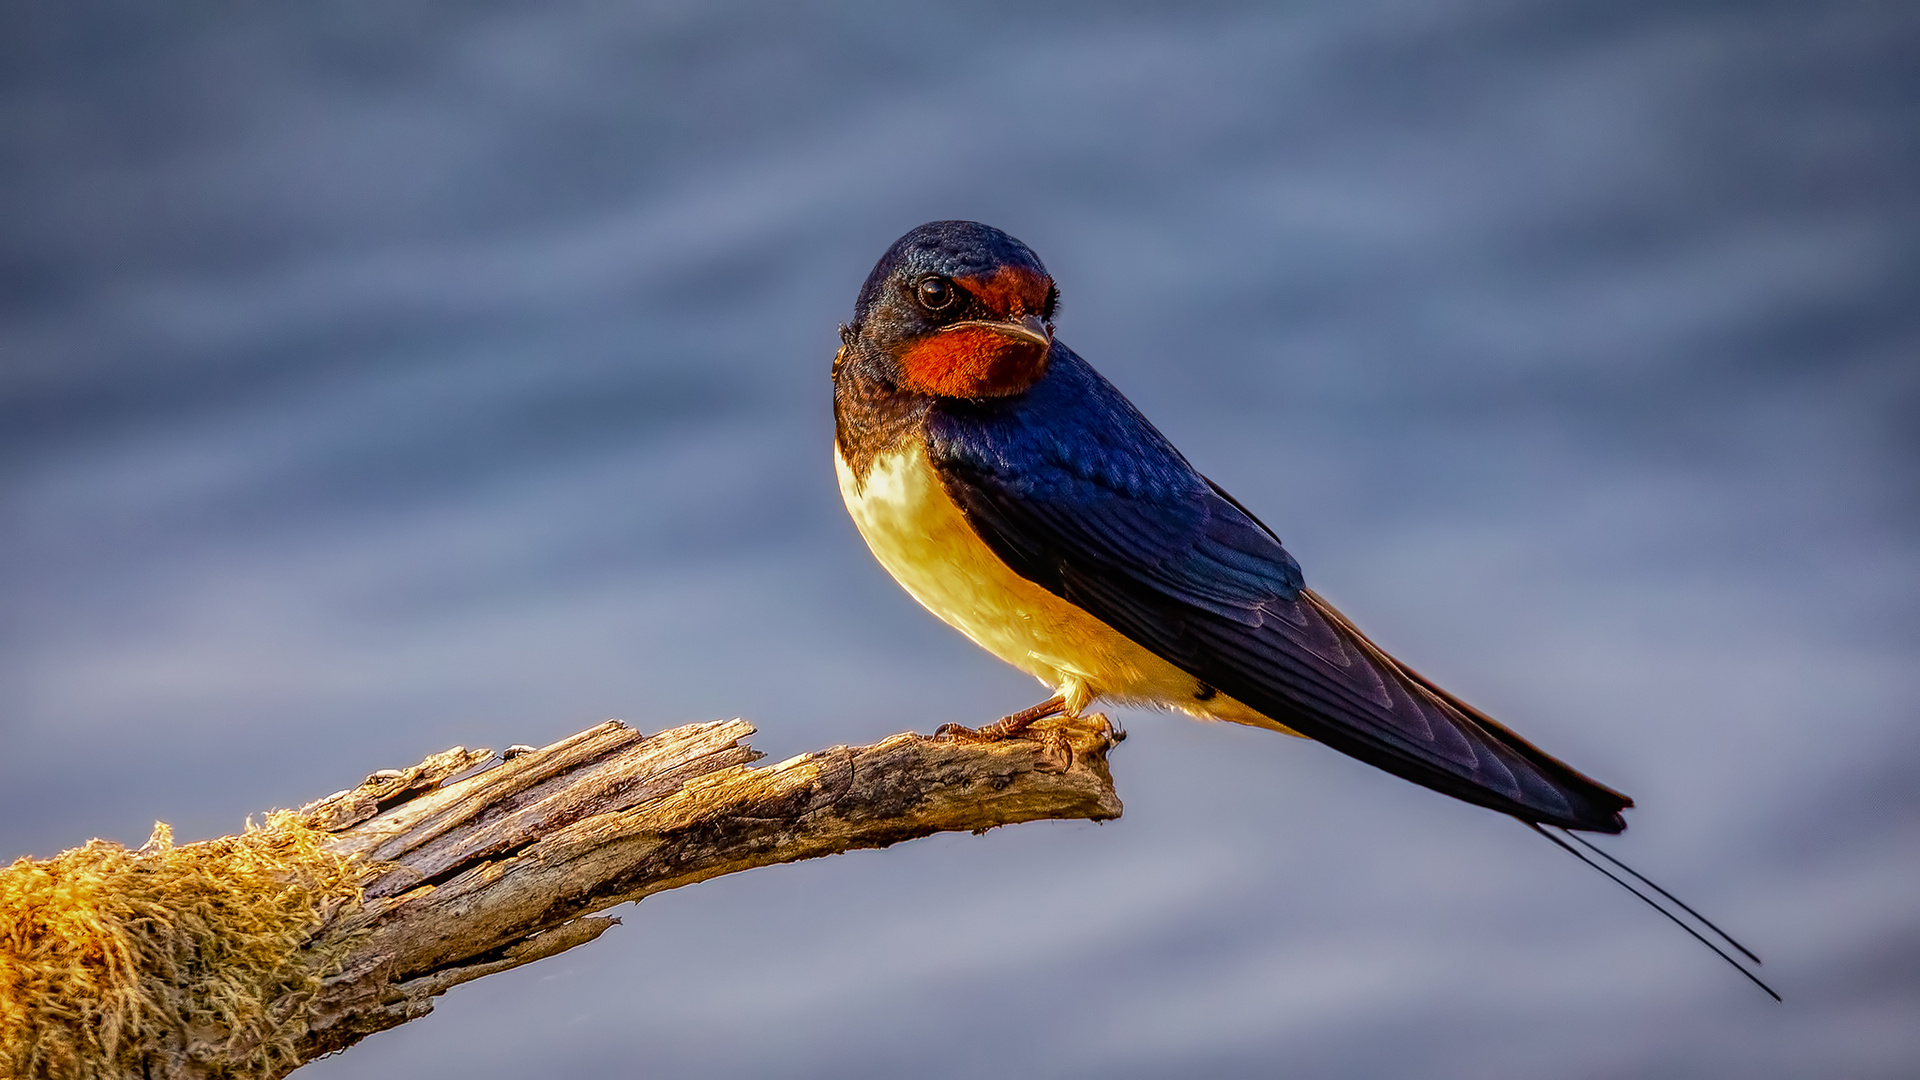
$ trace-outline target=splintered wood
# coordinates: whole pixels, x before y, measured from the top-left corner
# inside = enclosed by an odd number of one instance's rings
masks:
[[[760,768],[749,766],[761,756],[741,742],[755,729],[743,720],[694,724],[647,736],[615,720],[474,772],[494,756],[457,747],[408,769],[377,772],[361,785],[302,808],[308,825],[336,835],[329,845],[367,865],[362,902],[342,906],[316,936],[315,944],[350,942],[348,961],[300,1011],[306,1015],[299,1056],[306,1061],[430,1012],[432,998],[463,982],[538,960],[592,940],[619,920],[594,914],[616,904],[738,870],[895,843],[941,831],[973,830],[1042,819],[1111,819],[1122,813],[1105,760],[1115,734],[1104,718],[1042,721],[1029,737],[992,742],[951,741],[907,733],[864,747],[836,747]]]

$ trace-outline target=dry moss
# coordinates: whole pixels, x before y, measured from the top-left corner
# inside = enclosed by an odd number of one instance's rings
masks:
[[[205,1061],[211,1074],[276,1075],[297,1064],[293,1045],[303,1028],[301,1013],[341,952],[315,953],[308,941],[332,909],[358,897],[356,867],[321,847],[328,834],[309,828],[292,812],[279,812],[240,835],[176,847],[165,824],[158,824],[149,843],[136,851],[100,839],[47,860],[20,859],[0,872],[0,1076],[73,1080],[140,1075],[162,1047]]]

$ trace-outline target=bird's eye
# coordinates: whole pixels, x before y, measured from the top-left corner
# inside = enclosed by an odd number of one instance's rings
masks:
[[[917,287],[917,294],[920,304],[930,311],[938,311],[948,308],[955,302],[957,291],[952,282],[945,277],[930,275],[920,280]]]

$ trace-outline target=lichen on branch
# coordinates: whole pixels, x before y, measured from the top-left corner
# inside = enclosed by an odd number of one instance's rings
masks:
[[[68,1080],[103,1078],[273,1078],[376,1032],[425,1015],[448,988],[585,944],[618,921],[594,914],[619,903],[742,869],[890,844],[940,831],[974,831],[1047,818],[1109,819],[1122,812],[1104,756],[1117,737],[1103,718],[1043,720],[1025,737],[985,743],[903,733],[866,747],[839,746],[758,768],[741,719],[689,725],[648,736],[613,720],[542,748],[504,756],[456,747],[405,770],[381,770],[359,785],[293,811],[277,811],[237,836],[174,847],[164,825],[137,851],[99,840],[44,861],[22,859],[0,873],[0,1075]]]
[[[288,1021],[303,1000],[311,1000],[352,943],[344,938],[315,948],[314,934],[336,910],[358,901],[360,872],[352,859],[327,847],[332,837],[291,812],[280,812],[234,836],[175,847],[164,823],[139,850],[99,839],[44,861],[22,858],[0,872],[0,1076],[62,1080],[143,1075],[168,1042],[252,1075],[283,1071],[299,1062],[295,1045],[304,1028]]]

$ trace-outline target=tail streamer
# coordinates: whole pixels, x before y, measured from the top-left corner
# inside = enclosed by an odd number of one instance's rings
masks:
[[[1758,956],[1692,907],[1617,858],[1564,828],[1551,831],[1536,822],[1522,822],[1529,828],[1625,889],[1701,943],[1776,1001],[1783,1001],[1781,995],[1727,951],[1677,914],[1567,841],[1572,840],[1645,885],[1699,923],[1704,928],[1757,966],[1761,963]]]

